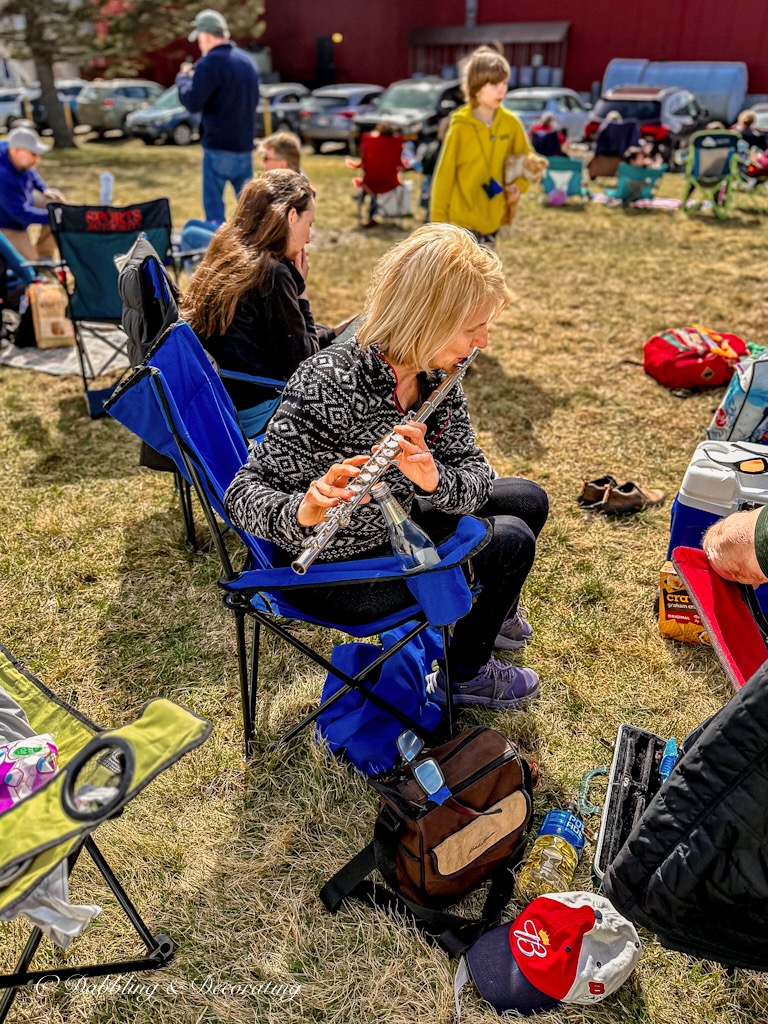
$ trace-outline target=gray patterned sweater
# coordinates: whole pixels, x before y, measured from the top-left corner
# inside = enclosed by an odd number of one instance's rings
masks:
[[[396,399],[397,377],[392,367],[376,346],[361,348],[353,336],[318,353],[304,361],[285,387],[281,403],[261,444],[252,445],[246,465],[240,469],[228,489],[224,504],[234,524],[246,531],[273,542],[293,556],[299,552],[313,529],[298,525],[298,508],[311,481],[323,475],[333,463],[358,454],[370,454],[371,448],[405,416]],[[426,438],[439,472],[438,490],[428,496],[431,503],[443,511],[459,514],[471,513],[483,505],[490,495],[492,471],[482,451],[478,448],[470,422],[462,385],[454,388],[428,421]],[[388,542],[387,527],[374,501],[358,508],[348,529],[340,530],[318,559],[326,561],[354,558]],[[414,496],[424,494],[394,466],[384,475],[398,501],[409,512]],[[424,399],[446,375],[441,370],[419,376]]]

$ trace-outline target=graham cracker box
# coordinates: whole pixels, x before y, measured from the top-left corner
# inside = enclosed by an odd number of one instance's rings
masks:
[[[73,324],[66,316],[67,304],[67,294],[59,284],[34,282],[26,289],[32,312],[32,317],[37,347],[43,349],[74,346],[75,342]]]
[[[660,572],[659,613],[659,630],[662,637],[676,640],[684,643],[706,645],[711,644],[707,631],[687,592],[686,588],[675,571],[672,561],[666,561]]]

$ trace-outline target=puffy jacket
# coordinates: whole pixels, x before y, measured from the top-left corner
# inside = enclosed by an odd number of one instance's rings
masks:
[[[122,315],[122,327],[128,337],[127,350],[131,365],[135,366],[143,362],[157,338],[178,319],[178,293],[175,285],[167,275],[156,251],[144,235],[140,235],[130,252],[118,278],[118,289],[123,304]]]
[[[648,807],[604,876],[604,888],[610,900],[622,915],[654,932],[665,946],[731,966],[768,971],[768,696],[768,660],[720,712],[706,723]]]
[[[490,200],[481,187],[493,177],[499,185],[504,185],[504,164],[507,156],[525,154],[533,151],[522,124],[516,116],[502,107],[497,108],[490,129],[474,117],[468,105],[458,109],[452,116],[432,181],[431,200],[431,221],[450,223],[482,233],[492,234],[499,230],[505,209],[505,199],[503,191]],[[520,177],[515,182],[523,193],[528,189],[528,181]]]

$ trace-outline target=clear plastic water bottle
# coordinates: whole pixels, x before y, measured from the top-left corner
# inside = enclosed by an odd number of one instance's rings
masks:
[[[100,205],[105,206],[111,205],[113,198],[113,193],[114,177],[112,173],[104,171],[100,175]]]
[[[572,882],[585,842],[583,821],[576,815],[577,808],[575,804],[567,803],[564,809],[551,810],[546,814],[532,848],[518,875],[515,892],[518,899],[526,903],[546,893],[570,891]]]
[[[387,525],[394,554],[397,556],[403,569],[407,572],[418,572],[438,563],[441,558],[427,534],[411,520],[394,496],[386,483],[380,482],[373,486],[372,494],[380,509]]]

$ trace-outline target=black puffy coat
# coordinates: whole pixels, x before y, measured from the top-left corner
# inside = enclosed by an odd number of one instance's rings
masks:
[[[768,660],[729,703],[707,723],[650,804],[604,876],[605,892],[618,911],[635,923],[652,930],[667,947],[732,966],[768,971]]]

